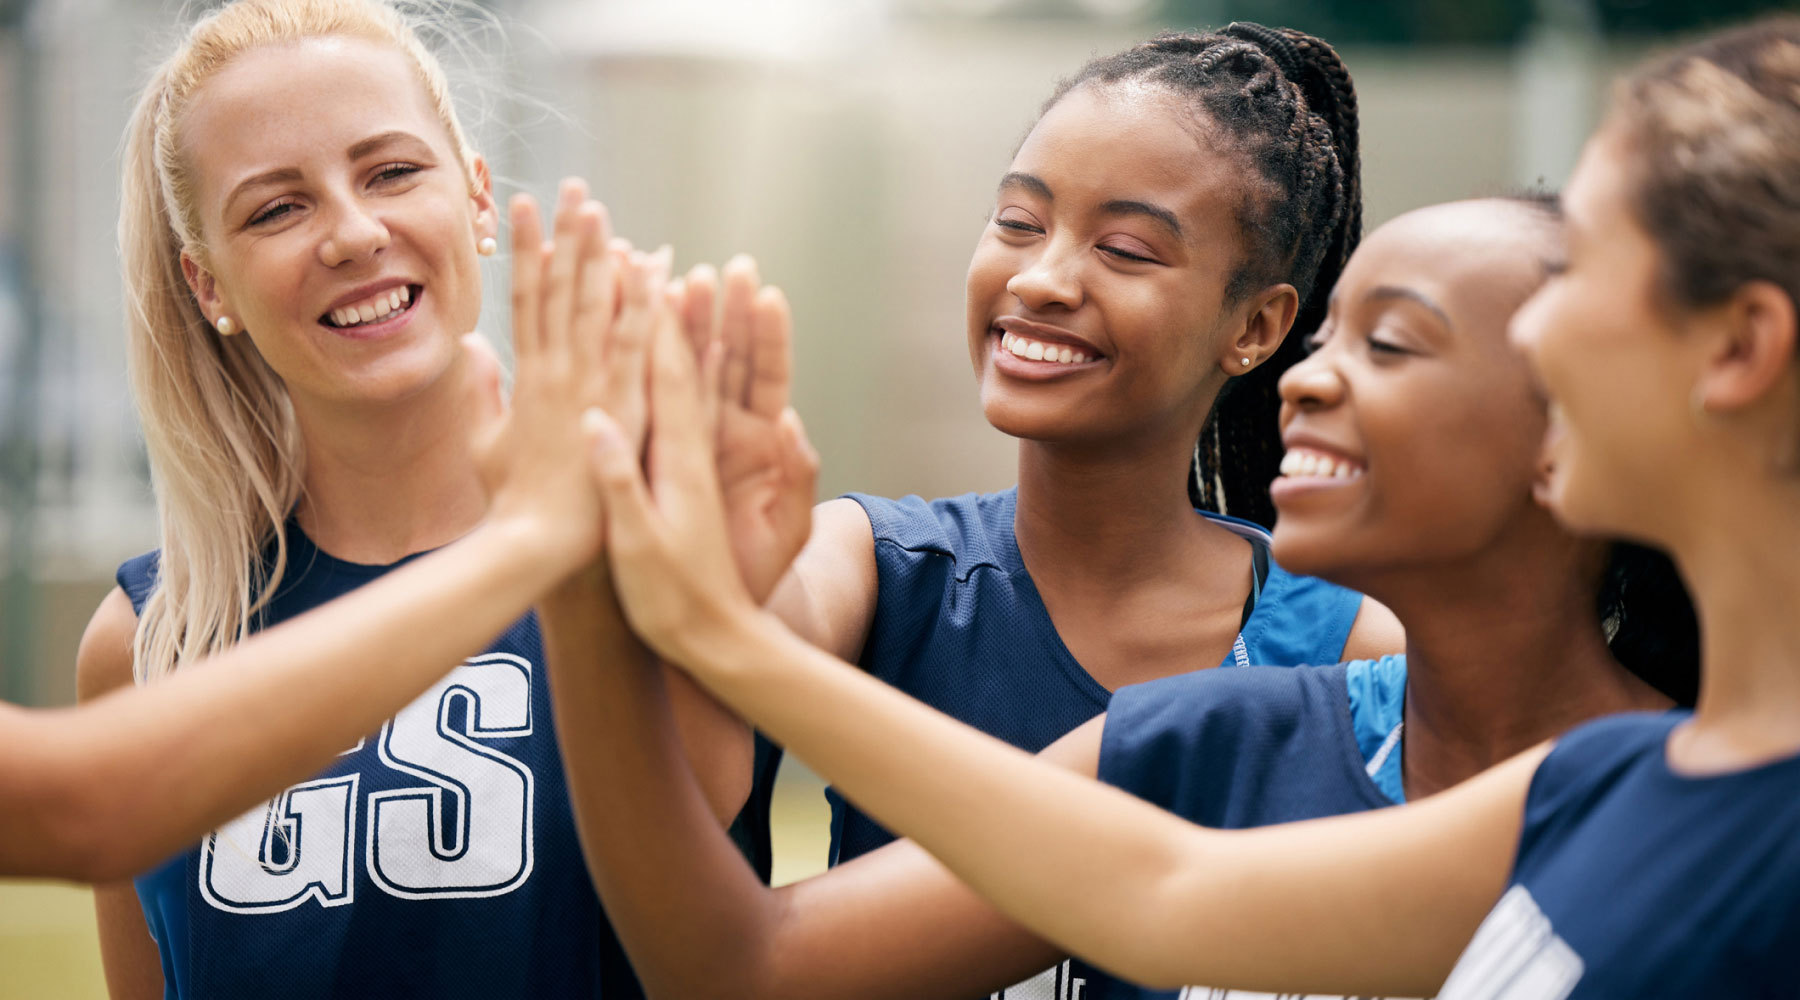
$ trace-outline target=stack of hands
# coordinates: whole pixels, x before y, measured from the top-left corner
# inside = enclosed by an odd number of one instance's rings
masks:
[[[488,519],[570,577],[587,570],[606,575],[632,628],[646,644],[671,662],[693,667],[693,650],[756,614],[809,536],[818,460],[790,403],[792,318],[780,289],[761,285],[753,260],[739,255],[720,272],[705,264],[672,281],[669,248],[646,254],[612,233],[606,210],[579,180],[564,180],[548,240],[536,201],[521,194],[510,201],[514,377],[510,405],[502,401],[500,361],[479,333],[464,338],[473,387],[489,416],[477,433],[474,452],[491,501]]]

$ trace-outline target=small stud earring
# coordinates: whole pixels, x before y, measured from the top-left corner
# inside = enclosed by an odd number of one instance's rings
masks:
[[[1251,358],[1245,356],[1241,358],[1241,365],[1245,367],[1249,367],[1252,363]]]
[[[220,316],[214,324],[219,334],[223,336],[230,336],[234,334],[237,329],[233,320],[228,316]]]
[[[493,256],[497,253],[498,247],[497,240],[492,237],[483,237],[477,241],[477,252],[482,256]]]

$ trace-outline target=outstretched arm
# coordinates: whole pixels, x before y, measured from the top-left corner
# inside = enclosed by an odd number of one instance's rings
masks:
[[[1505,883],[1521,819],[1526,785],[1543,751],[1535,751],[1415,807],[1255,831],[1218,832],[1199,828],[1119,791],[1056,769],[916,703],[801,640],[751,602],[732,572],[722,512],[691,370],[655,362],[647,486],[635,456],[607,426],[598,460],[608,504],[608,552],[627,613],[644,638],[817,769],[885,825],[910,835],[1013,918],[1058,944],[1133,980],[1167,988],[1194,982],[1262,990],[1418,995],[1434,990]]]
[[[144,868],[324,765],[434,682],[449,666],[477,652],[555,583],[598,551],[598,495],[577,459],[585,450],[576,385],[586,370],[559,332],[536,328],[543,302],[520,297],[519,382],[530,398],[487,432],[481,469],[492,499],[489,517],[466,537],[313,612],[269,629],[210,659],[143,688],[106,694],[79,708],[45,711],[0,707],[0,737],[10,749],[0,759],[0,872],[101,881],[116,879]],[[124,594],[115,592],[102,607],[83,645],[78,671],[86,695],[130,683],[129,637],[136,623]],[[471,346],[462,363],[478,377],[485,400],[498,394],[498,369],[489,352]],[[513,217],[536,213],[527,201],[515,205]]]

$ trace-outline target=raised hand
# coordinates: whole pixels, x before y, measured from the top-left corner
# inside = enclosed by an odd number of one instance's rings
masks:
[[[725,265],[721,297],[718,276],[704,265],[691,271],[683,284],[682,319],[696,356],[714,359],[700,375],[715,396],[717,470],[731,546],[746,586],[758,602],[766,599],[809,537],[818,462],[788,401],[791,381],[791,316],[785,296],[776,287],[761,287],[754,260],[740,254]],[[724,301],[715,315],[715,299]]]
[[[590,443],[580,426],[580,413],[602,400],[607,385],[601,356],[613,331],[618,293],[617,265],[609,251],[610,232],[605,208],[588,198],[585,184],[570,179],[561,185],[552,241],[545,244],[537,204],[526,194],[511,201],[515,378],[511,407],[478,432],[474,447],[478,471],[490,496],[490,520],[513,525],[524,533],[523,540],[542,547],[546,557],[565,562],[571,571],[597,557],[601,538],[599,497],[581,459]]]
[[[715,459],[716,425],[712,385],[702,385],[701,367],[674,311],[683,301],[671,296],[655,310],[649,364],[649,406],[652,418],[643,461],[626,431],[613,417],[598,409],[589,411],[582,422],[598,437],[592,468],[605,496],[607,519],[606,553],[620,602],[636,634],[663,656],[685,663],[683,642],[700,637],[699,625],[726,623],[737,614],[756,611],[756,604],[740,575],[729,539]],[[789,452],[789,461],[799,461],[799,452]]]

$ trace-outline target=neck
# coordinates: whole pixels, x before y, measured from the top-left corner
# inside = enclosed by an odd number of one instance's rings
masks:
[[[1800,549],[1800,486],[1747,483],[1736,489],[1709,489],[1718,507],[1681,518],[1680,535],[1668,544],[1687,581],[1702,622],[1702,679],[1694,720],[1680,741],[1671,744],[1671,756],[1679,765],[1702,771],[1742,768],[1800,752],[1800,617],[1794,614],[1800,599],[1800,564],[1792,555]]]
[[[1091,587],[1110,588],[1124,581],[1166,575],[1171,564],[1192,556],[1181,540],[1212,535],[1194,514],[1186,484],[1194,436],[1171,429],[1165,432],[1136,434],[1131,441],[1074,445],[1025,440],[1020,445],[1016,538],[1034,577],[1065,577]]]
[[[305,489],[297,517],[311,539],[324,550],[349,561],[382,564],[449,543],[474,527],[485,511],[485,497],[471,458],[469,440],[474,428],[466,392],[460,391],[461,372],[454,369],[424,391],[402,402],[351,406],[295,400],[295,410],[305,444]]]
[[[1408,669],[1402,748],[1403,781],[1409,801],[1448,788],[1587,719],[1617,711],[1668,707],[1669,701],[1612,659],[1595,614],[1591,553],[1534,511],[1523,531],[1509,532],[1477,557],[1423,572],[1409,568],[1402,579],[1370,580],[1365,589],[1395,612],[1406,628]]]

